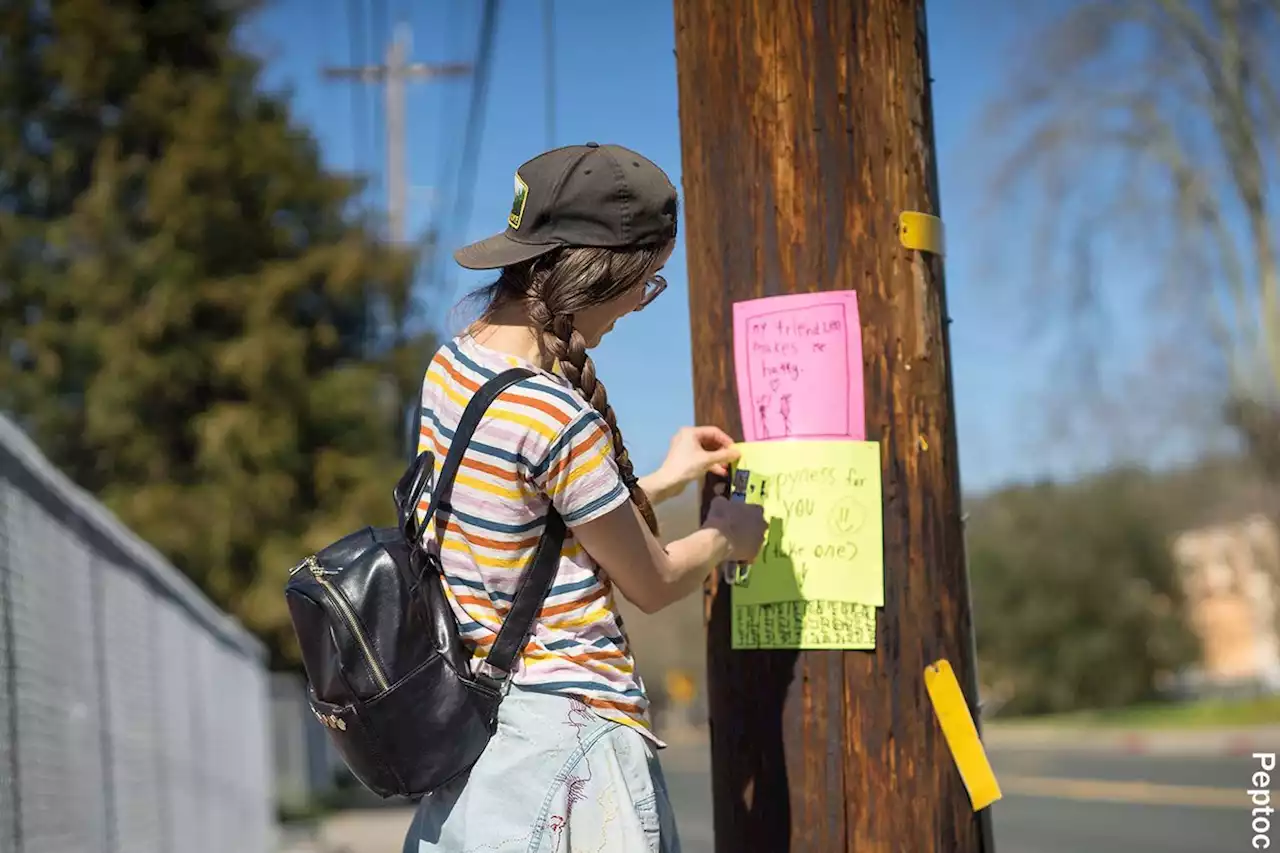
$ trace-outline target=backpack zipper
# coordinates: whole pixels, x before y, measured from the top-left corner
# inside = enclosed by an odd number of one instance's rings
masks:
[[[305,567],[322,587],[333,604],[342,614],[352,635],[360,646],[372,675],[382,690],[389,690],[389,682],[354,614],[342,593],[337,589],[324,577],[326,573],[315,556],[309,556],[291,571],[291,575]]]

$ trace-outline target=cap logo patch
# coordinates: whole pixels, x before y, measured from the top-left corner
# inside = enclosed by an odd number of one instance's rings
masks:
[[[508,222],[511,228],[519,230],[528,196],[528,187],[517,172],[514,177],[514,197],[512,207],[508,218]]]

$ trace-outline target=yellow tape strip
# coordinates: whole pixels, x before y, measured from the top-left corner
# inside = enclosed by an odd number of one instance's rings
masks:
[[[927,690],[946,741],[969,794],[974,811],[979,811],[1000,799],[1002,794],[980,739],[971,714],[955,675],[948,661],[940,660],[925,669],[924,676]]]
[[[899,225],[899,235],[901,244],[906,248],[941,255],[945,254],[945,238],[943,221],[937,217],[913,211],[905,211],[900,214]]]

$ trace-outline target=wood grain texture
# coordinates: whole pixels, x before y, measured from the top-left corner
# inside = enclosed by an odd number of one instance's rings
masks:
[[[874,652],[731,652],[729,595],[716,578],[707,588],[708,667],[717,850],[991,853],[929,705],[922,675],[927,663],[947,657],[975,702],[972,633],[964,554],[943,274],[940,260],[901,248],[897,236],[898,214],[905,209],[939,215],[923,0],[674,0],[697,422],[718,424],[742,438],[733,374],[731,306],[735,301],[783,293],[856,289],[862,321],[868,439],[882,442],[886,591]]]

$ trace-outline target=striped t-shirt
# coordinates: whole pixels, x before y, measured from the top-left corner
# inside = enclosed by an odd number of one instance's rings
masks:
[[[501,392],[473,434],[451,492],[425,535],[429,548],[438,540],[446,593],[457,615],[464,644],[473,652],[473,666],[487,655],[513,599],[518,579],[531,562],[551,500],[568,528],[557,574],[512,679],[519,685],[575,697],[604,717],[639,729],[651,738],[646,691],[636,670],[610,581],[572,535],[572,528],[608,513],[630,499],[615,463],[609,429],[600,416],[567,381],[522,359],[484,347],[465,335],[440,348],[425,374],[418,449],[433,451],[438,475],[463,410],[475,391],[491,377],[514,366],[538,372]]]

